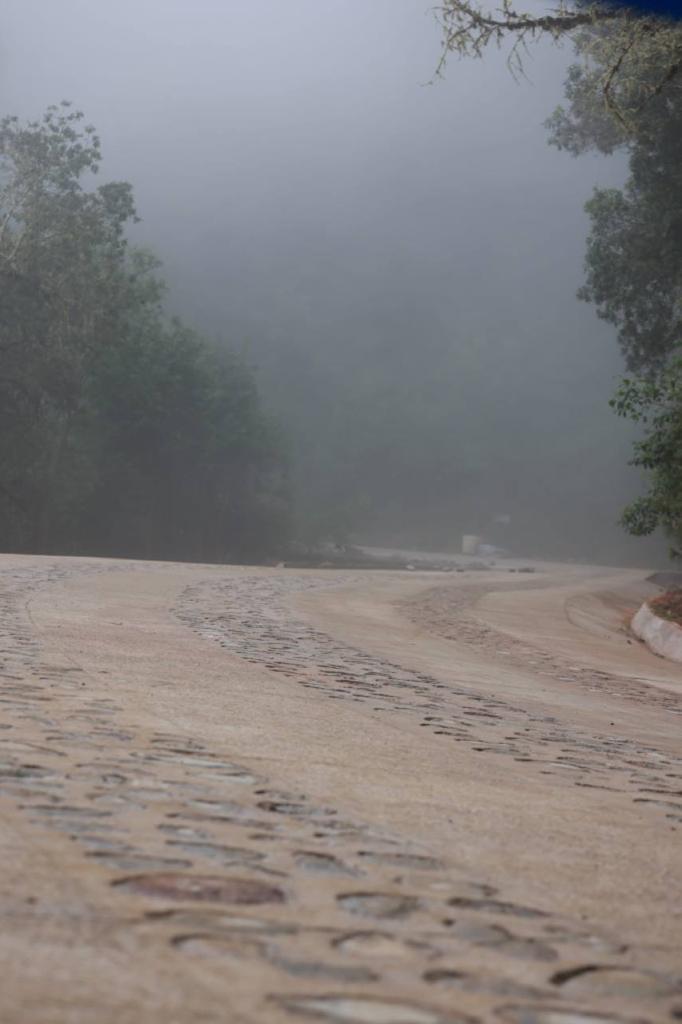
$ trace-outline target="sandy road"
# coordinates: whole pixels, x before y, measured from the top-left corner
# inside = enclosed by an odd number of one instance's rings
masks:
[[[682,673],[627,639],[622,620],[648,590],[641,572],[543,566],[533,577],[494,572],[454,575],[309,572],[1,556],[0,561],[0,792],[1,1024],[344,1021],[360,1024],[441,1024],[486,1020],[526,1024],[673,1020],[682,1017],[682,808]]]

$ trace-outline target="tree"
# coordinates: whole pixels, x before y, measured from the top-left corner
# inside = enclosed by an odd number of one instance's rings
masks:
[[[469,0],[448,0],[439,10],[444,33],[443,60],[452,51],[464,56],[482,56],[487,46],[510,40],[512,68],[523,71],[523,54],[530,41],[546,36],[573,44],[578,61],[569,68],[565,86],[567,106],[557,108],[546,123],[551,143],[575,156],[594,149],[607,155],[621,148],[630,154],[630,176],[623,189],[596,190],[586,207],[592,221],[586,256],[586,282],[578,295],[596,306],[598,314],[616,327],[629,370],[642,371],[659,368],[682,342],[682,24],[638,15],[635,11],[604,3],[560,4],[553,13],[542,16],[519,14],[505,0],[499,14],[487,14]]]
[[[75,481],[66,481],[60,471],[73,420],[78,407],[84,370],[92,345],[108,343],[115,325],[121,262],[125,248],[124,227],[135,215],[130,186],[124,183],[105,185],[90,192],[81,186],[81,177],[97,172],[100,155],[99,139],[91,125],[81,129],[82,115],[66,105],[49,108],[42,120],[23,124],[13,116],[0,121],[0,354],[2,361],[3,444],[1,466],[4,493],[23,511],[23,540],[35,548],[46,546],[51,523],[63,498],[63,485],[73,488]]]
[[[0,476],[0,524],[4,546],[37,551],[67,550],[151,557],[221,559],[257,555],[282,542],[289,516],[285,456],[275,429],[262,412],[253,374],[240,357],[210,345],[178,320],[168,321],[163,312],[164,287],[154,255],[130,248],[124,232],[136,216],[131,185],[117,182],[91,187],[100,159],[100,143],[93,127],[82,125],[83,115],[65,105],[49,108],[42,120],[24,124],[12,116],[0,122]]]
[[[523,72],[523,53],[529,42],[543,36],[572,42],[578,59],[569,69],[565,85],[567,107],[559,107],[547,121],[551,143],[575,156],[593,149],[607,155],[621,148],[629,154],[629,177],[622,189],[597,189],[586,206],[591,222],[585,261],[586,280],[578,296],[594,304],[599,316],[615,326],[628,369],[637,376],[624,380],[613,403],[618,413],[644,425],[646,434],[636,445],[633,464],[649,471],[649,493],[624,511],[623,525],[638,536],[661,526],[678,541],[682,539],[681,442],[682,392],[680,385],[680,352],[682,348],[682,25],[671,21],[638,15],[635,11],[600,3],[563,5],[544,17],[519,14],[505,0],[499,15],[487,14],[468,0],[448,0],[440,10],[444,34],[444,60],[450,52],[480,57],[488,45],[511,40],[511,70]]]
[[[670,556],[682,558],[682,357],[677,357],[654,379],[624,379],[612,403],[618,414],[646,425],[647,430],[643,440],[636,442],[633,464],[648,470],[650,482],[647,494],[633,502],[625,511],[623,518],[625,527],[634,535],[648,535],[661,526],[674,541]]]
[[[586,280],[578,295],[595,305],[598,315],[615,326],[628,369],[636,376],[624,379],[612,404],[619,414],[643,425],[644,438],[636,443],[632,463],[648,472],[648,492],[626,509],[621,522],[634,535],[651,534],[659,525],[673,540],[672,555],[679,555],[682,547],[682,289],[682,76],[670,62],[670,54],[682,37],[681,27],[666,24],[657,43],[629,50],[627,76],[617,87],[617,104],[626,115],[614,116],[601,100],[599,84],[614,52],[608,33],[600,32],[597,49],[584,34],[576,38],[576,49],[583,61],[570,69],[566,89],[568,108],[559,108],[548,121],[551,142],[577,155],[591,148],[606,154],[620,147],[629,153],[629,176],[622,189],[596,189],[586,206],[591,222],[585,259]]]
[[[580,89],[573,89],[570,76],[566,91],[572,91],[576,100],[582,92],[588,99],[589,120],[596,116],[602,128],[609,132],[627,127],[641,110],[679,76],[682,69],[682,32],[678,24],[658,17],[642,17],[635,10],[603,2],[566,2],[562,0],[547,14],[539,15],[517,12],[509,0],[503,0],[500,8],[492,13],[486,11],[474,0],[445,0],[435,10],[442,29],[442,52],[437,71],[442,73],[451,54],[463,57],[482,57],[489,46],[502,47],[507,40],[511,43],[508,59],[513,74],[523,74],[525,53],[531,43],[548,38],[555,43],[574,41],[586,63],[580,70]],[[591,98],[596,95],[600,96],[602,111],[596,112]],[[616,125],[609,126],[609,119],[615,120]]]
[[[653,43],[627,53],[627,74],[616,90],[618,109],[628,111],[625,119],[616,118],[603,103],[600,84],[614,56],[613,41],[601,30],[595,47],[590,33],[581,33],[574,42],[582,63],[571,66],[566,84],[567,108],[559,107],[547,122],[551,143],[576,155],[591,149],[607,154],[620,147],[629,153],[630,175],[623,189],[596,190],[586,207],[592,222],[587,247],[585,285],[579,293],[580,297],[595,304],[599,315],[615,326],[629,370],[648,371],[661,366],[682,341],[682,74],[670,75],[669,58],[673,37],[682,47],[682,27],[664,25],[656,47]],[[652,91],[652,82],[660,84]]]
[[[243,559],[276,550],[285,543],[288,520],[288,498],[285,454],[274,425],[263,415],[253,375],[241,359],[227,350],[214,348],[176,319],[166,323],[155,308],[146,307],[117,345],[99,351],[89,385],[85,435],[95,439],[101,472],[86,507],[80,532],[87,537],[88,523],[98,524],[94,540],[111,552],[145,557],[186,558],[199,561]]]

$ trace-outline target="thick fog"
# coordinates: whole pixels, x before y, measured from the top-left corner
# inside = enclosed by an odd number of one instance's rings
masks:
[[[440,34],[427,0],[80,0],[5,0],[0,7],[2,112],[37,117],[48,104],[69,98],[99,128],[105,150],[101,177],[132,181],[141,218],[134,240],[152,246],[163,260],[170,285],[168,308],[213,337],[249,355],[266,404],[289,437],[297,521],[301,535],[353,536],[364,541],[440,548],[455,545],[461,532],[486,533],[499,515],[511,516],[505,542],[520,554],[646,562],[653,548],[625,536],[617,523],[622,505],[637,491],[638,478],[627,466],[632,434],[607,406],[623,363],[612,331],[577,299],[588,222],[581,208],[594,186],[620,182],[623,168],[618,159],[572,157],[548,147],[543,122],[561,99],[563,75],[571,53],[546,46],[533,51],[526,66],[529,81],[513,82],[502,53],[478,62],[450,60],[444,79],[431,83],[439,57]]]

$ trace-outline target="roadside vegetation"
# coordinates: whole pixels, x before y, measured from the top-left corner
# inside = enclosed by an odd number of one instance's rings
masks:
[[[481,58],[489,46],[507,47],[511,73],[522,76],[529,44],[546,37],[573,45],[576,58],[565,80],[565,103],[546,120],[550,143],[576,157],[589,152],[628,154],[629,174],[623,188],[596,189],[586,207],[591,223],[585,258],[585,282],[578,297],[594,305],[599,316],[615,327],[628,372],[611,403],[618,414],[643,425],[643,438],[635,443],[633,464],[647,471],[649,484],[645,494],[625,509],[621,523],[632,535],[647,535],[662,527],[671,540],[671,556],[682,556],[682,24],[606,3],[562,4],[542,16],[520,13],[505,0],[500,10],[488,12],[469,0],[448,0],[438,9],[443,31],[443,53],[439,70],[443,73],[450,55]]]
[[[102,152],[97,134],[79,112],[64,104],[49,109],[41,120],[25,123],[9,116],[0,123],[0,493],[0,534],[3,550],[99,554],[220,561],[260,557],[282,545],[288,530],[287,463],[275,426],[263,412],[250,366],[227,347],[211,344],[180,321],[166,317],[160,263],[152,253],[131,247],[125,231],[136,219],[132,187],[126,182],[95,183]]]

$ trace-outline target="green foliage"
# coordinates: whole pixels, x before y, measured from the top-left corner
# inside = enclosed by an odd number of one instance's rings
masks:
[[[656,370],[682,342],[682,25],[664,19],[638,16],[634,11],[604,3],[561,3],[548,15],[519,14],[507,1],[492,15],[467,0],[447,0],[439,10],[443,26],[445,51],[480,57],[487,46],[511,39],[519,62],[529,41],[546,35],[558,42],[570,39],[579,60],[569,68],[565,89],[567,105],[558,107],[546,123],[552,144],[575,155],[594,150],[607,154],[624,148],[630,155],[630,175],[624,189],[597,190],[586,208],[592,223],[586,254],[586,282],[578,295],[596,306],[599,315],[616,327],[629,370]]]
[[[648,471],[649,491],[625,510],[622,524],[634,535],[645,535],[662,526],[679,544],[682,539],[682,129],[682,25],[603,2],[561,3],[545,16],[520,13],[507,0],[492,14],[469,0],[445,0],[439,10],[443,31],[443,62],[450,53],[480,57],[488,46],[512,42],[510,61],[513,71],[523,72],[523,56],[529,42],[548,37],[557,43],[570,39],[579,58],[569,69],[565,87],[567,105],[558,107],[546,123],[552,144],[577,156],[591,150],[609,154],[621,149],[629,154],[629,177],[623,189],[597,189],[586,207],[591,223],[585,261],[586,279],[578,297],[594,304],[599,316],[615,326],[628,369],[639,376],[624,380],[612,404],[618,413],[645,427],[644,438],[636,443],[633,464]]]
[[[621,522],[634,536],[648,535],[660,526],[673,540],[672,555],[678,555],[682,540],[682,264],[682,78],[679,73],[682,50],[682,26],[663,22],[656,33],[648,31],[648,23],[644,20],[629,27],[631,46],[626,50],[610,28],[593,29],[576,37],[576,49],[583,62],[570,68],[566,91],[569,107],[557,110],[548,123],[552,143],[577,154],[593,148],[607,154],[620,147],[629,153],[629,175],[623,189],[597,189],[586,206],[591,222],[585,262],[586,280],[578,296],[595,304],[599,316],[615,325],[629,371],[637,375],[623,381],[612,403],[618,414],[642,425],[644,438],[635,443],[633,463],[647,472],[648,492],[626,508]],[[618,74],[612,77],[611,105],[604,103],[603,84],[618,60]]]
[[[580,33],[575,47],[583,62],[570,68],[566,89],[568,109],[559,108],[548,121],[551,142],[576,154],[592,149],[607,153],[623,147],[629,152],[630,175],[623,189],[596,190],[586,209],[592,221],[586,256],[586,283],[578,295],[595,304],[599,315],[616,327],[629,370],[641,372],[655,371],[682,342],[682,76],[671,73],[672,54],[682,51],[682,26],[664,24],[654,35],[644,32],[646,21],[631,26],[632,46],[623,57],[612,102],[621,113],[617,118],[603,100],[601,84],[620,44],[612,38],[612,27]]]
[[[283,543],[288,521],[286,461],[274,428],[263,415],[252,373],[240,359],[207,343],[177,320],[167,322],[162,307],[164,288],[154,255],[128,247],[125,227],[137,218],[130,185],[116,182],[88,189],[100,161],[100,144],[93,128],[81,126],[82,115],[64,105],[50,108],[43,119],[25,125],[10,117],[0,123],[0,388],[0,526],[4,546],[40,551],[60,550],[208,560],[259,556]]]
[[[647,372],[665,366],[666,360],[682,343],[682,306],[680,302],[682,279],[682,164],[661,165],[660,178],[668,178],[649,189],[631,179],[624,189],[597,190],[585,207],[592,220],[586,255],[586,283],[578,293],[580,297],[595,304],[599,315],[617,327],[620,344],[630,371]],[[670,186],[669,199],[664,185]]]
[[[644,424],[646,428],[645,439],[636,442],[633,464],[648,470],[650,483],[647,494],[630,505],[624,512],[623,523],[628,531],[639,536],[649,534],[661,526],[673,541],[672,556],[682,557],[682,357],[676,357],[655,379],[628,378],[623,380],[611,404],[620,415]]]
[[[513,74],[523,74],[525,56],[531,43],[547,38],[557,44],[573,41],[584,62],[574,67],[567,83],[567,96],[576,115],[572,124],[562,126],[572,147],[581,148],[585,131],[593,136],[597,130],[608,147],[614,148],[620,132],[629,128],[648,103],[657,97],[682,72],[682,32],[678,24],[657,17],[643,17],[634,10],[596,0],[561,0],[546,14],[519,12],[510,0],[505,0],[493,11],[485,10],[474,0],[444,0],[435,10],[442,28],[443,46],[438,72],[442,72],[450,54],[480,58],[491,44],[500,49],[508,40],[511,44],[508,61]],[[562,110],[555,115],[561,124]]]

